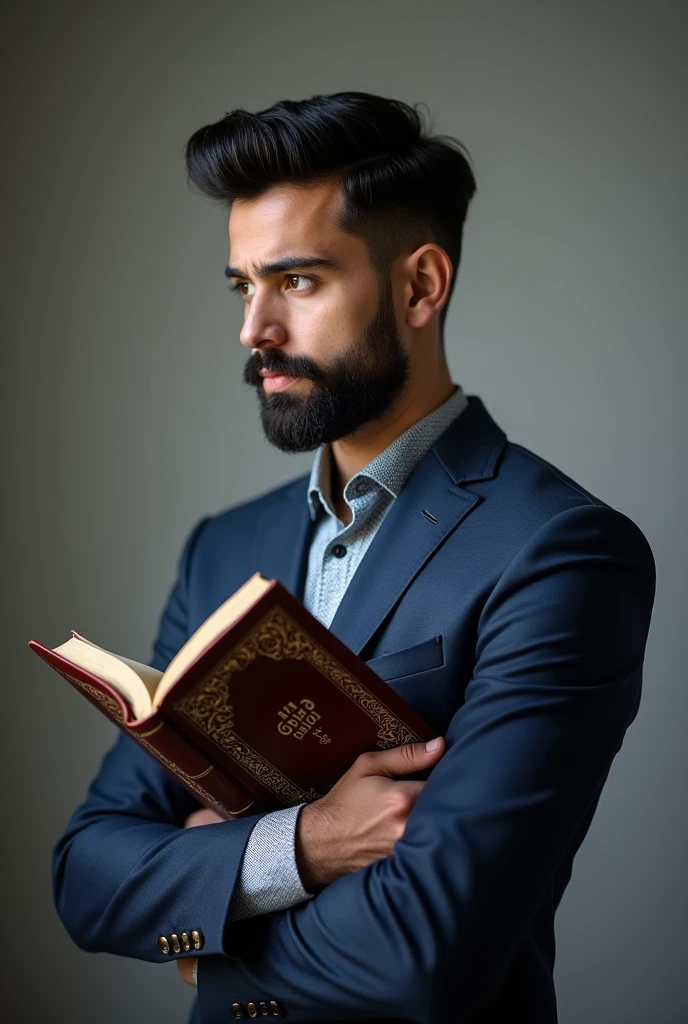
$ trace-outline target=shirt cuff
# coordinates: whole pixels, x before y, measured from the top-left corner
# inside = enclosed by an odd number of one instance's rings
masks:
[[[299,875],[295,857],[295,833],[298,816],[305,803],[272,812],[262,817],[252,829],[244,853],[240,874],[236,884],[230,905],[228,919],[232,921],[284,909],[314,896],[304,889]]]

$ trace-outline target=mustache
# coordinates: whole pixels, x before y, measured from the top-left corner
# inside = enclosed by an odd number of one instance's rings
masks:
[[[256,352],[250,356],[245,365],[243,376],[244,382],[250,385],[258,386],[262,385],[262,378],[259,373],[263,369],[270,372],[305,378],[318,382],[324,381],[325,375],[316,364],[306,356],[299,354],[289,357],[277,349],[268,349],[262,355]]]

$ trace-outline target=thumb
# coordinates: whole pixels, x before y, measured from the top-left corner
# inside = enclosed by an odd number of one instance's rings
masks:
[[[442,736],[429,741],[404,744],[392,749],[364,754],[361,758],[362,775],[383,775],[389,777],[407,775],[432,766],[445,751],[445,742]]]

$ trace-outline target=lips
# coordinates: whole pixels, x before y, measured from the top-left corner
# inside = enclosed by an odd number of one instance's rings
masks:
[[[265,391],[279,391],[284,390],[300,378],[297,377],[276,373],[261,369],[259,374],[263,379],[263,386]]]

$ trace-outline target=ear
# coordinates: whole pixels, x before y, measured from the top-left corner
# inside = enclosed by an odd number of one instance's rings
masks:
[[[407,277],[405,319],[409,327],[420,328],[429,323],[441,310],[448,300],[453,271],[451,260],[444,249],[434,243],[427,243],[415,250],[406,260],[406,269]]]

